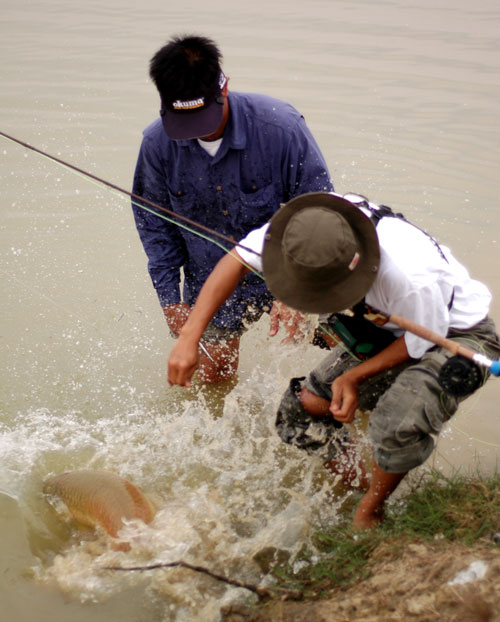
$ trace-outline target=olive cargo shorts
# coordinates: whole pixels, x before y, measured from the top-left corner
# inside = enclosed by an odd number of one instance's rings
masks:
[[[438,381],[439,369],[452,354],[446,349],[435,346],[426,352],[421,359],[413,359],[367,380],[358,387],[359,409],[371,412],[369,423],[369,431],[375,461],[385,472],[404,473],[424,463],[434,448],[433,436],[438,434],[444,424],[457,410],[460,403],[471,394],[458,398],[445,393]],[[337,345],[310,374],[307,380],[293,379],[284,395],[277,414],[276,426],[281,439],[326,460],[332,460],[342,446],[348,442],[347,430],[330,415],[320,419],[311,417],[299,403],[298,394],[302,385],[320,397],[331,400],[331,384],[336,377],[360,363],[341,347]],[[495,359],[500,356],[500,340],[492,320],[486,318],[475,326],[466,330],[450,329],[447,336],[469,348]],[[481,368],[482,385],[490,374],[485,368]]]

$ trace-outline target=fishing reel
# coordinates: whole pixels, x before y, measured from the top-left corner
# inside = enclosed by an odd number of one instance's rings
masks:
[[[459,355],[455,355],[447,359],[440,370],[438,379],[439,383],[445,392],[455,397],[463,397],[475,391],[482,384],[482,376],[480,368],[474,361]]]

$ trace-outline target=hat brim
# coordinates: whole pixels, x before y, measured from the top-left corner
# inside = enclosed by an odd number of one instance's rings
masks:
[[[169,138],[176,140],[202,138],[215,133],[222,123],[224,107],[224,105],[215,99],[201,109],[174,111],[164,107],[162,118],[163,126]]]
[[[315,313],[333,313],[347,309],[361,300],[370,288],[377,274],[380,258],[380,250],[375,225],[358,207],[341,197],[330,193],[315,192],[305,194],[293,199],[286,204],[272,217],[264,245],[262,257],[264,278],[269,289],[275,297],[289,306],[301,311]],[[358,244],[360,258],[357,265],[344,280],[327,286],[322,282],[315,282],[313,278],[306,281],[297,279],[286,273],[282,244],[282,240],[287,224],[294,215],[301,210],[315,207],[329,209],[340,214],[350,225]],[[309,242],[314,245],[314,239]]]

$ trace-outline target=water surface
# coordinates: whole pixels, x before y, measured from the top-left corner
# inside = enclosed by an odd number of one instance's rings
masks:
[[[246,594],[183,570],[118,576],[98,569],[111,563],[133,564],[184,559],[257,583],[266,579],[261,552],[273,546],[293,556],[317,527],[338,521],[341,498],[319,465],[280,443],[273,430],[274,411],[289,377],[304,374],[323,353],[309,346],[283,348],[267,338],[265,320],[243,337],[239,383],[214,391],[170,389],[165,384],[165,359],[172,344],[151,284],[127,200],[3,139],[0,146],[2,186],[2,329],[0,441],[0,518],[3,528],[0,597],[7,619],[31,622],[165,621],[216,622],[221,604]],[[497,203],[500,132],[498,118],[500,51],[500,6],[492,0],[471,4],[461,0],[373,1],[326,0],[237,3],[221,0],[209,4],[191,0],[174,7],[158,0],[88,2],[3,0],[1,33],[2,117],[0,129],[128,189],[143,129],[156,115],[160,103],[147,75],[149,58],[173,33],[202,32],[220,42],[232,90],[263,92],[289,101],[304,114],[324,153],[338,192],[356,191],[399,210],[444,242],[493,293],[492,314],[500,324],[500,280],[497,269],[500,239],[500,218]],[[118,553],[55,519],[40,492],[45,476],[73,468],[104,468],[121,474],[156,496],[160,510],[151,527],[127,526],[133,546],[130,554]],[[458,467],[493,471],[500,451],[498,412],[500,381],[493,378],[483,392],[467,401],[441,437],[429,463],[448,471]]]

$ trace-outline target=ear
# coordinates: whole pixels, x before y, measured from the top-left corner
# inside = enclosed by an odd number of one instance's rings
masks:
[[[224,86],[221,92],[221,94],[225,97],[229,96],[228,95],[228,83],[230,79],[229,75],[228,77],[227,75],[226,78]]]

